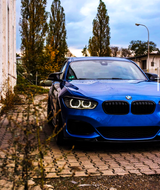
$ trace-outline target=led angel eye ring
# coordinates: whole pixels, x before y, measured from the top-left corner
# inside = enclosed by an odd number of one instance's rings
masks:
[[[85,106],[84,103],[84,101],[82,101],[82,106],[85,108],[90,108],[91,106],[91,102],[89,100],[89,105]]]
[[[79,102],[78,106],[73,106],[72,103],[74,99],[71,99],[70,102],[70,107],[73,108],[79,108],[81,104],[81,101],[80,100],[76,100]]]

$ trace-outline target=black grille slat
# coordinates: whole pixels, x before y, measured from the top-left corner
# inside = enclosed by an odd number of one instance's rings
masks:
[[[103,110],[106,111],[104,112],[108,114],[119,115],[124,115],[129,113],[129,103],[125,101],[107,101],[103,103]]]
[[[155,110],[155,108],[156,104],[152,101],[134,101],[133,103],[132,101],[131,108],[131,112],[134,114],[140,115],[141,114],[152,114]]]
[[[156,126],[149,126],[147,127],[98,127],[97,129],[101,134],[102,135],[106,138],[119,139],[131,139],[146,138],[150,138],[155,136],[160,128]]]
[[[103,106],[103,109],[105,113],[115,115],[124,115],[129,113],[129,103],[125,101],[105,101],[102,106]],[[133,103],[132,101],[131,108],[131,113],[137,115],[139,115],[152,114],[155,110],[156,105],[155,102],[151,101],[134,101]]]

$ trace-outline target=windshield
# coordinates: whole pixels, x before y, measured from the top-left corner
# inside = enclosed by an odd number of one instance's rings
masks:
[[[108,79],[126,80],[147,80],[147,79],[137,66],[134,63],[125,61],[119,61],[101,60],[94,60],[90,61],[81,61],[71,62],[67,73],[67,80],[80,80],[99,79]]]

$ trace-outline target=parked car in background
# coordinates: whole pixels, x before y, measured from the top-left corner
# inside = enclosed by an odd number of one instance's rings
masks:
[[[40,86],[51,87],[52,83],[52,81],[50,80],[43,80],[41,81],[40,82]]]
[[[81,58],[69,58],[63,67],[60,72],[50,74],[48,79],[53,82],[49,92],[47,113],[51,124],[56,127],[57,133],[63,126],[63,130],[57,135],[57,144],[64,144],[64,139],[77,140],[103,141],[114,142],[133,142],[138,141],[142,142],[147,141],[153,141],[160,140],[160,93],[157,87],[158,83],[152,81],[152,75],[148,76],[132,61],[123,58],[103,57],[85,57]],[[59,110],[62,110],[54,119],[53,117]]]

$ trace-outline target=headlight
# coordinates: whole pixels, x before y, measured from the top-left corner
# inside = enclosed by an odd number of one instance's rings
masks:
[[[85,100],[81,99],[71,98],[66,97],[65,99],[64,97],[64,101],[65,105],[69,108],[78,109],[93,109],[97,106],[97,102],[90,100]]]

